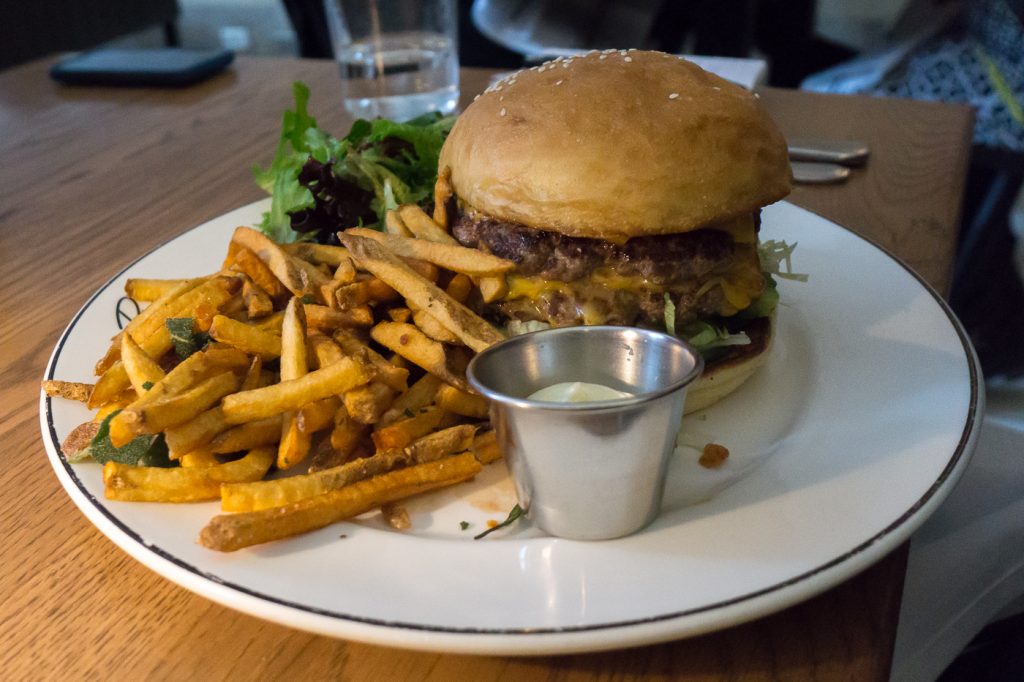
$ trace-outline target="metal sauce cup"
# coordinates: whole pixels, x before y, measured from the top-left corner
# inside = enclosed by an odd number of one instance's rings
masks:
[[[658,515],[668,464],[680,426],[687,387],[700,375],[704,365],[698,353],[687,343],[664,333],[627,327],[587,326],[554,329],[512,337],[476,355],[466,371],[473,387],[491,401],[491,420],[514,479],[520,504],[534,524],[554,536],[582,540],[610,539],[630,534],[649,524]],[[538,390],[564,381],[602,384],[633,395],[627,398],[583,403],[558,403],[526,399]]]

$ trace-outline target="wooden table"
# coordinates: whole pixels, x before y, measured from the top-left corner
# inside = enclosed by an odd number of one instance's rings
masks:
[[[38,386],[47,358],[61,330],[92,291],[131,260],[173,235],[261,196],[248,171],[253,162],[267,163],[273,153],[281,113],[291,102],[290,83],[299,78],[312,86],[314,112],[327,130],[344,131],[335,66],[325,62],[241,58],[227,74],[185,90],[62,88],[46,78],[47,62],[37,62],[0,74],[0,402],[5,407],[0,423],[0,536],[3,542],[0,582],[0,670],[4,679],[40,678],[296,678],[473,680],[710,679],[725,676],[747,679],[878,679],[888,675],[906,560],[905,546],[855,578],[811,600],[761,620],[702,637],[620,652],[526,659],[417,653],[330,639],[271,624],[211,603],[157,576],[118,549],[87,522],[58,484],[43,451],[38,424]],[[842,186],[796,188],[791,200],[852,228],[895,252],[941,291],[947,290],[973,116],[967,107],[766,90],[762,98],[788,135],[861,138],[873,149],[870,163]],[[465,70],[462,91],[469,96],[486,86],[487,72]]]

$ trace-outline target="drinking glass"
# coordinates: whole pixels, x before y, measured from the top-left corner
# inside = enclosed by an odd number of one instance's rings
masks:
[[[340,69],[345,109],[355,117],[370,118],[382,117],[402,121],[433,111],[449,114],[455,109],[459,99],[457,35],[457,17],[455,0],[324,0],[335,57]]]

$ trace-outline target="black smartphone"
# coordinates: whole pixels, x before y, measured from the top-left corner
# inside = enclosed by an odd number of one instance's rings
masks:
[[[82,53],[63,60],[51,67],[50,76],[63,84],[76,85],[163,86],[185,86],[201,81],[220,72],[233,61],[234,53],[228,49],[211,51],[174,48],[140,49],[123,49],[107,48]]]

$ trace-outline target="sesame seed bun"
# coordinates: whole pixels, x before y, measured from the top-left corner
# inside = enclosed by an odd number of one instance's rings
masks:
[[[571,236],[621,241],[634,237],[686,232],[748,214],[787,195],[792,185],[785,140],[753,94],[680,58],[655,51],[610,51],[556,61],[515,74],[489,89],[461,114],[441,152],[440,169],[450,168],[453,193],[472,208],[498,219]]]

